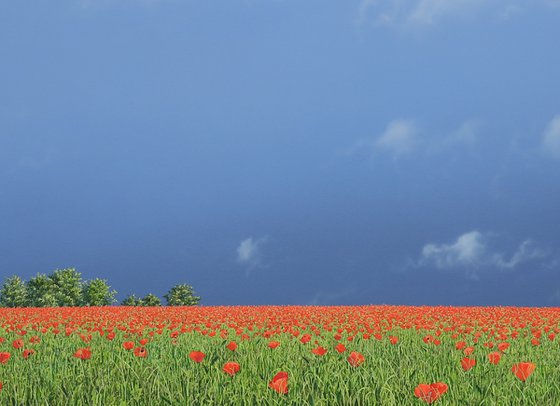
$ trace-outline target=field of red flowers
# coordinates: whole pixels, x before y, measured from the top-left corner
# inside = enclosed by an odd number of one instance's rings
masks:
[[[426,404],[551,405],[560,404],[560,353],[558,341],[560,310],[555,308],[370,306],[342,307],[257,306],[253,307],[135,307],[0,309],[0,404],[32,405],[257,405],[261,404],[296,405],[381,405]]]

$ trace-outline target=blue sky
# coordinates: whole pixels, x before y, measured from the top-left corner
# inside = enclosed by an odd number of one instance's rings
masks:
[[[337,304],[560,305],[560,36],[560,2],[552,0],[519,1],[491,0],[371,0],[338,2],[274,0],[62,0],[54,2],[2,2],[0,15],[0,277],[18,274],[25,278],[65,267],[76,267],[85,278],[105,277],[122,298],[128,293],[162,295],[176,282],[193,284],[205,304]]]

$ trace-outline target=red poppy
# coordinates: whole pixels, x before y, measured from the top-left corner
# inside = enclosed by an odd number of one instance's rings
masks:
[[[361,353],[357,352],[351,352],[351,353],[347,360],[352,366],[356,367],[363,363],[365,360],[365,358]]]
[[[205,356],[205,354],[199,351],[192,351],[189,355],[189,356],[194,362],[201,363]]]
[[[24,343],[22,339],[17,339],[13,341],[12,345],[14,349],[18,349],[23,347],[24,345]]]
[[[240,371],[240,365],[236,362],[228,362],[224,364],[223,370],[224,372],[232,376],[233,376]]]
[[[10,358],[11,356],[11,354],[7,352],[0,352],[0,363],[2,364],[6,364]]]
[[[88,347],[84,348],[80,348],[75,352],[73,356],[77,358],[79,358],[83,360],[90,359],[91,357],[91,349]]]
[[[398,341],[398,337],[396,336],[391,336],[390,335],[389,340],[392,345],[396,345]]]
[[[503,352],[509,348],[510,344],[507,342],[500,342],[497,347],[499,351]]]
[[[474,352],[474,347],[470,346],[468,347],[467,347],[463,350],[464,354],[464,355],[469,356]]]
[[[139,341],[140,346],[144,346],[149,342],[148,338],[144,338]]]
[[[499,352],[491,352],[493,353],[489,353],[488,356],[489,362],[495,365],[497,365],[500,360],[501,356],[501,353]]]
[[[232,351],[235,351],[236,350],[238,346],[236,342],[233,341],[229,343],[226,347],[228,349]]]
[[[31,355],[35,353],[35,350],[31,349],[26,349],[24,350],[22,356],[23,354],[24,359],[26,359]]]
[[[287,394],[288,392],[288,373],[283,371],[277,373],[269,383],[268,386],[277,392],[283,394]]]
[[[323,347],[319,346],[311,350],[313,354],[317,355],[322,356],[327,353],[327,349]]]
[[[277,348],[280,344],[280,342],[276,341],[272,341],[268,343],[269,348],[273,349]]]
[[[148,353],[146,348],[142,346],[141,346],[134,348],[134,356],[139,357],[147,357],[147,355]]]
[[[342,353],[346,351],[346,346],[345,348],[344,344],[340,343],[339,344],[335,346],[335,350],[339,352],[340,353]]]
[[[536,365],[532,363],[528,362],[521,362],[523,363],[514,364],[512,367],[512,371],[515,375],[519,379],[524,382],[534,371],[536,367]]]
[[[311,339],[312,338],[310,334],[305,334],[301,337],[300,341],[305,344],[306,343],[308,343]]]
[[[127,341],[123,343],[123,348],[126,350],[130,350],[134,348],[134,342],[130,341]]]
[[[414,393],[416,397],[430,404],[434,402],[442,395],[448,390],[448,385],[444,383],[438,382],[439,383],[427,384],[420,384],[415,388]]]
[[[476,364],[476,360],[465,357],[461,361],[461,365],[464,371],[467,371],[474,367]]]
[[[466,342],[464,341],[460,341],[456,343],[456,346],[455,346],[457,350],[463,350],[466,346]]]

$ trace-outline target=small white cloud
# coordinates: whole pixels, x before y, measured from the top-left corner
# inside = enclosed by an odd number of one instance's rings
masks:
[[[475,119],[464,121],[459,128],[446,138],[444,142],[448,145],[455,145],[459,144],[463,145],[472,146],[476,143],[477,139],[477,134],[481,124],[479,120]]]
[[[253,269],[261,265],[261,248],[262,244],[266,242],[267,237],[256,239],[250,237],[241,241],[237,249],[237,262],[241,265],[245,266],[248,273]]]
[[[434,25],[442,21],[453,19],[462,19],[480,16],[490,16],[491,19],[508,20],[514,15],[520,14],[530,8],[541,8],[556,9],[560,8],[560,0],[537,0],[526,2],[519,0],[504,1],[500,0],[362,0],[358,7],[357,14],[357,22],[361,24],[368,21],[372,21],[376,24],[405,28],[419,28]]]
[[[560,114],[554,117],[548,125],[543,135],[542,142],[542,146],[544,151],[552,156],[556,158],[560,158]]]
[[[384,150],[390,153],[395,157],[410,153],[419,145],[418,131],[413,121],[402,119],[391,121],[387,127],[384,133],[375,140],[374,147],[379,150]]]
[[[538,248],[532,240],[526,240],[522,242],[514,253],[508,258],[502,253],[494,251],[490,247],[491,234],[487,233],[485,234],[475,230],[460,235],[455,242],[447,244],[430,243],[425,245],[422,250],[418,266],[427,266],[432,265],[439,269],[460,269],[465,271],[467,277],[474,279],[478,279],[477,271],[482,268],[494,268],[504,270],[513,269],[523,263],[548,257],[548,253],[543,250]]]
[[[431,243],[424,246],[422,250],[422,261],[427,262],[432,262],[438,269],[461,267],[477,267],[486,249],[482,234],[477,231],[472,231],[459,236],[453,244],[439,244]]]

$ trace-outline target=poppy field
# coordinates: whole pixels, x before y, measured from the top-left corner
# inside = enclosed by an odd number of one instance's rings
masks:
[[[337,307],[255,306],[251,307],[115,307],[0,309],[0,403],[8,405],[388,405],[418,404],[467,405],[551,405],[560,403],[560,308],[359,306]]]

